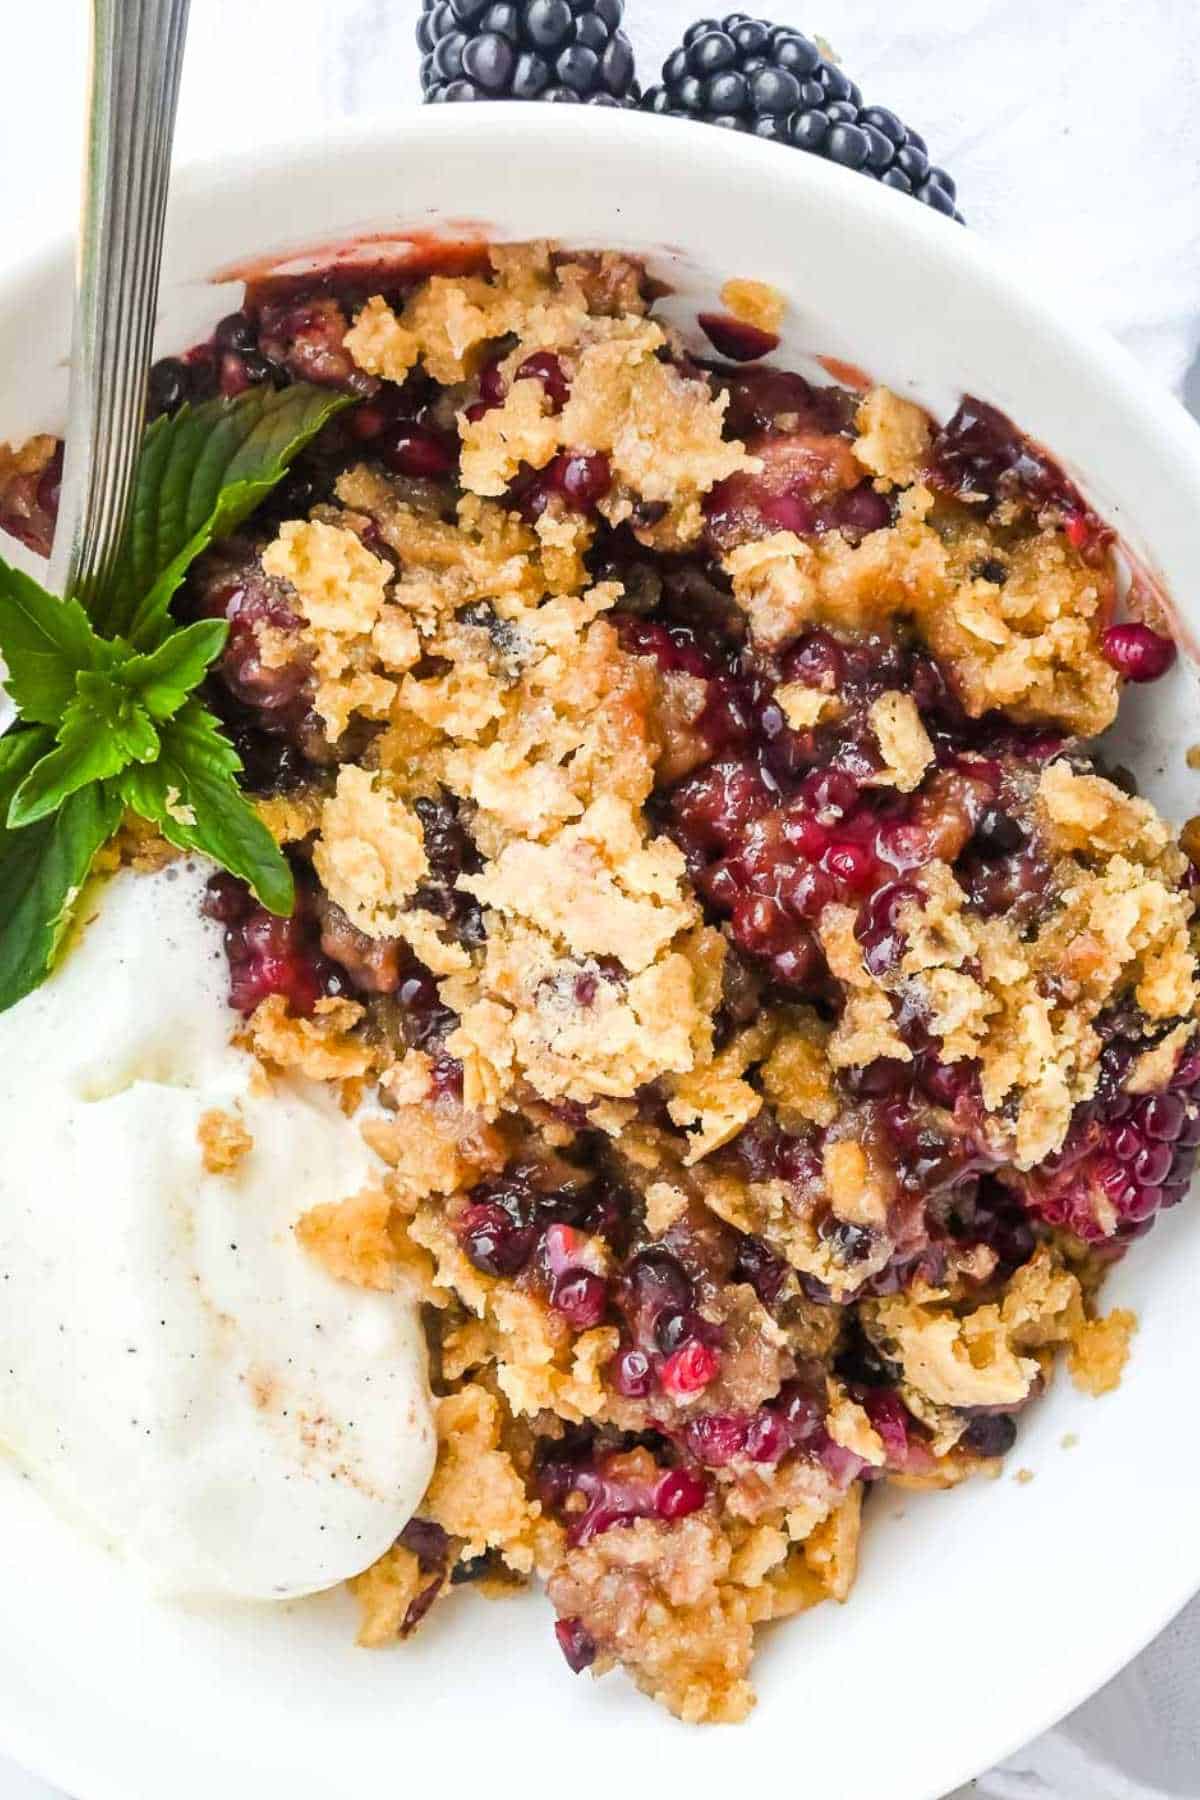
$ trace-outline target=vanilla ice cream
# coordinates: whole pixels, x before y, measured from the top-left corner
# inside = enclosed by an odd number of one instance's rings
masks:
[[[0,1020],[0,1436],[62,1507],[143,1568],[162,1591],[281,1599],[322,1589],[368,1566],[392,1543],[416,1508],[433,1468],[434,1444],[423,1340],[415,1300],[337,1283],[296,1242],[293,1224],[311,1205],[351,1195],[373,1178],[373,1158],[326,1092],[299,1081],[264,1082],[252,1057],[232,1046],[221,929],[200,914],[207,869],[179,862],[152,876],[123,871],[92,897],[92,918],[51,978]],[[206,1172],[197,1130],[212,1108],[239,1118],[254,1143],[228,1174]]]

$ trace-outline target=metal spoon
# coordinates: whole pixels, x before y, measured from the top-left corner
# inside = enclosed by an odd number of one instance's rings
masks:
[[[49,577],[55,592],[75,594],[85,602],[101,590],[115,563],[126,524],[143,426],[156,311],[172,143],[190,0],[92,0],[92,35],[84,183],[77,256],[76,289],[64,472]]]

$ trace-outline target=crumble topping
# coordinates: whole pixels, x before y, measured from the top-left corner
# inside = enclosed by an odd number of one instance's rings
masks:
[[[758,1083],[781,1123],[789,1131],[806,1122],[819,1126],[831,1126],[840,1111],[828,1055],[830,1031],[812,1008],[790,1008],[782,1011],[775,1021],[774,1040],[769,1053],[758,1069]]]
[[[719,481],[745,467],[757,467],[738,445],[726,442],[722,434],[725,406],[702,381],[688,379],[656,355],[667,340],[657,324],[632,321],[592,321],[574,360],[570,398],[560,416],[549,414],[541,382],[517,379],[503,405],[473,422],[461,419],[464,485],[483,496],[503,494],[521,461],[541,469],[560,446],[608,456],[619,486],[646,501],[669,503],[682,537],[698,537],[701,521],[696,501]],[[520,350],[507,360],[519,365]]]
[[[725,282],[720,291],[721,305],[735,318],[771,335],[777,334],[783,324],[788,308],[786,297],[775,287],[759,281],[733,278]]]
[[[37,554],[49,557],[55,528],[57,509],[56,486],[61,477],[63,446],[55,437],[41,434],[16,447],[0,441],[0,526]]]
[[[865,469],[889,487],[908,487],[922,481],[933,443],[928,416],[921,408],[884,388],[876,387],[862,400],[856,415],[857,436],[854,448],[856,457]]]
[[[559,448],[562,427],[550,409],[550,403],[542,383],[535,378],[516,381],[503,404],[487,412],[477,422],[461,421],[463,446],[461,456],[462,481],[471,491],[484,496],[503,496],[523,463],[536,470],[544,468]]]
[[[367,1143],[390,1168],[389,1190],[401,1209],[411,1216],[419,1202],[434,1196],[453,1196],[504,1164],[504,1143],[483,1118],[459,1105],[450,1096],[440,1096],[430,1104],[427,1097],[363,1118],[362,1131]]]
[[[433,1261],[407,1236],[395,1196],[382,1186],[363,1190],[342,1201],[329,1201],[308,1211],[297,1223],[295,1234],[302,1244],[338,1281],[389,1293],[408,1283],[431,1305],[444,1305],[444,1297],[435,1292]]]
[[[1039,783],[1037,801],[1050,846],[1060,852],[1078,854],[1091,865],[1118,854],[1132,858],[1171,881],[1178,882],[1184,873],[1185,861],[1167,826],[1147,801],[1125,795],[1107,779],[1076,772],[1064,761],[1049,764]]]
[[[445,1578],[440,1576],[432,1584],[417,1555],[397,1543],[366,1571],[349,1581],[348,1586],[360,1605],[361,1615],[357,1643],[364,1648],[380,1648],[405,1636],[420,1622],[420,1615],[414,1617],[420,1599],[433,1587],[432,1598],[436,1598]]]
[[[903,1061],[912,1059],[895,1026],[895,1006],[915,1008],[940,1043],[944,1061],[978,1058],[984,1104],[996,1116],[1016,1097],[1014,1159],[1018,1168],[1029,1169],[1062,1146],[1075,1105],[1092,1098],[1102,1046],[1095,1021],[1121,994],[1131,992],[1150,1021],[1191,1014],[1196,1004],[1195,964],[1189,941],[1190,900],[1162,875],[1177,879],[1182,867],[1165,827],[1143,802],[1133,802],[1100,778],[1075,776],[1064,764],[1050,764],[1036,791],[1049,849],[1067,853],[1057,867],[1056,901],[1033,937],[1004,920],[980,919],[969,910],[966,896],[947,865],[934,861],[913,876],[913,895],[898,910],[906,945],[894,968],[874,977],[867,968],[849,908],[827,907],[819,926],[830,968],[851,990],[829,1049],[835,1067],[852,1067],[883,1056]],[[1114,816],[1130,827],[1119,840],[1146,863],[1113,851],[1096,868],[1083,862],[1104,851],[1103,819],[1116,840]],[[1180,1048],[1188,1032],[1177,1026],[1173,1043]]]
[[[658,1182],[650,1185],[645,1192],[647,1230],[654,1237],[663,1237],[674,1223],[686,1215],[690,1199],[683,1189],[668,1182]]]
[[[314,846],[313,865],[326,890],[358,928],[372,938],[395,934],[397,918],[429,869],[420,822],[403,800],[390,795],[378,774],[348,765],[338,772],[336,792],[322,807],[319,835]]]
[[[756,1627],[851,1592],[867,1487],[945,1488],[997,1467],[1060,1353],[1078,1385],[1102,1394],[1119,1380],[1135,1321],[1096,1308],[1102,1269],[1186,1189],[1200,1128],[1193,864],[1153,808],[1092,771],[1082,742],[1113,722],[1121,682],[1104,649],[1118,597],[1105,529],[1046,455],[977,401],[944,427],[888,390],[818,389],[772,364],[700,365],[652,311],[653,284],[630,257],[497,246],[472,274],[398,278],[370,297],[322,291],[304,311],[327,373],[369,399],[331,428],[298,471],[298,517],[247,530],[190,579],[183,605],[232,623],[221,667],[258,812],[296,865],[297,915],[271,922],[247,900],[224,914],[233,994],[262,1065],[331,1082],[380,1162],[371,1188],[299,1221],[298,1240],[338,1278],[383,1291],[409,1285],[424,1301],[441,1450],[419,1517],[355,1588],[368,1645],[403,1639],[450,1592],[544,1582],[571,1668],[626,1668],[638,1686],[690,1721],[744,1718]],[[746,280],[721,294],[732,317],[775,334],[783,296]],[[290,372],[287,330],[270,337]]]
[[[495,1397],[475,1383],[441,1399],[436,1410],[440,1453],[427,1495],[427,1514],[452,1536],[461,1539],[468,1559],[498,1548],[509,1567],[526,1574],[534,1562],[534,1531],[541,1508],[527,1501],[524,1486],[511,1460],[501,1446],[501,1407]]]
[[[262,1002],[249,1020],[244,1033],[245,1045],[267,1067],[298,1074],[313,1081],[339,1082],[365,1075],[372,1065],[370,1049],[349,1034],[363,1016],[363,1009],[353,1001],[337,999],[317,1000],[312,1018],[298,1018],[290,1014],[283,994],[272,994]]]
[[[798,682],[782,684],[776,691],[776,700],[789,726],[797,732],[808,730],[827,720],[836,719],[841,710],[841,703],[837,696]]]
[[[319,788],[301,789],[293,793],[260,797],[254,801],[254,809],[270,833],[281,846],[301,843],[312,835],[319,827],[324,797]]]
[[[362,664],[370,644],[370,634],[380,619],[391,570],[388,564],[367,550],[352,530],[316,519],[284,523],[278,538],[263,551],[262,566],[266,575],[287,584],[287,592],[295,598],[308,628],[305,637],[311,646],[318,683],[314,704],[333,742],[341,736],[352,712],[360,709],[371,717],[385,717],[395,685]],[[259,622],[255,628],[264,668],[280,667],[291,654],[287,636]]]
[[[823,1154],[823,1174],[832,1210],[841,1220],[868,1228],[885,1224],[892,1195],[887,1184],[881,1181],[872,1169],[869,1157],[861,1144],[849,1139],[826,1142]]]
[[[231,1173],[240,1164],[253,1148],[254,1140],[238,1112],[228,1112],[218,1108],[213,1108],[204,1113],[198,1122],[197,1133],[203,1166],[208,1173],[217,1175]]]
[[[672,1121],[688,1133],[685,1164],[697,1163],[733,1138],[758,1115],[763,1103],[762,1097],[743,1077],[760,1052],[764,1033],[762,1027],[750,1029],[703,1067],[673,1083],[667,1109]]]
[[[731,580],[733,596],[748,617],[752,635],[765,651],[774,650],[793,639],[816,615],[811,597],[800,571],[809,554],[806,544],[791,532],[779,532],[739,545],[727,554],[723,563]]]
[[[165,840],[152,825],[131,812],[125,812],[115,837],[100,850],[93,865],[94,874],[110,874],[127,867],[141,873],[154,873],[180,858],[183,853]]]
[[[1069,1345],[1068,1368],[1079,1385],[1096,1395],[1118,1383],[1135,1321],[1130,1313],[1116,1310],[1108,1319],[1089,1318],[1078,1278],[1061,1264],[1052,1248],[1046,1245],[1012,1277],[1000,1301],[966,1312],[936,1301],[920,1303],[906,1297],[863,1304],[862,1313],[867,1330],[885,1352],[900,1361],[906,1383],[934,1405],[955,1408],[1020,1404],[1045,1372],[1044,1352],[1061,1344]]]
[[[617,479],[645,501],[667,504],[681,542],[700,535],[699,499],[726,477],[759,466],[738,443],[723,438],[725,405],[702,380],[690,379],[656,354],[666,344],[663,332],[651,325],[630,340],[617,339],[591,346],[581,357],[563,419],[564,442],[609,454]]]
[[[608,798],[597,798],[576,825],[565,826],[548,845],[520,839],[507,844],[482,875],[464,878],[462,886],[494,911],[537,928],[544,936],[563,943],[578,959],[591,956],[613,958],[632,974],[641,974],[695,918],[695,909],[682,893],[683,859],[675,845],[661,838],[646,843],[630,811]]]
[[[881,784],[892,785],[902,792],[911,792],[919,787],[927,769],[934,759],[934,751],[912,695],[892,692],[881,695],[871,706],[870,719],[884,762],[884,769],[875,779]]]
[[[343,345],[360,370],[396,383],[402,383],[421,355],[422,345],[415,332],[404,327],[381,296],[373,296],[363,306],[353,327],[343,337]]]
[[[495,1110],[518,1079],[525,1079],[542,1098],[588,1102],[596,1098],[622,1098],[662,1075],[691,1069],[710,1022],[696,1007],[696,979],[689,958],[679,950],[661,956],[634,975],[617,975],[591,954],[563,954],[549,934],[486,914],[488,937],[483,965],[443,983],[443,996],[461,1018],[446,1046],[463,1062],[467,1104]]]
[[[830,1384],[831,1405],[827,1415],[826,1428],[835,1443],[860,1458],[863,1463],[876,1468],[883,1467],[887,1459],[883,1440],[871,1425],[869,1415],[836,1384]]]
[[[1168,1087],[1193,1035],[1192,1023],[1188,1021],[1173,1028],[1156,1044],[1136,1057],[1129,1073],[1122,1084],[1126,1094],[1141,1096],[1152,1094]]]
[[[405,374],[418,359],[433,380],[452,387],[478,371],[488,346],[517,334],[532,348],[552,349],[571,345],[590,318],[633,319],[646,311],[641,274],[630,261],[605,253],[599,258],[553,256],[548,245],[516,247],[495,246],[491,252],[491,276],[434,277],[416,286],[398,317],[379,295],[368,301],[342,342],[359,367],[369,373],[385,375],[384,358],[392,355]],[[415,356],[408,362],[410,345],[415,345]]]
[[[1137,1316],[1127,1309],[1115,1309],[1104,1317],[1084,1320],[1074,1329],[1067,1357],[1068,1370],[1078,1388],[1097,1397],[1114,1390],[1119,1384],[1131,1350],[1131,1339],[1137,1328]]]
[[[973,717],[998,708],[1022,724],[1054,724],[1081,735],[1096,735],[1113,722],[1118,698],[1117,676],[1098,650],[1097,629],[1112,607],[1112,577],[1074,560],[1054,529],[1006,547],[995,563],[1005,573],[1002,585],[972,571],[992,562],[993,538],[985,526],[966,523],[944,533],[936,528],[934,496],[926,486],[915,485],[902,491],[896,524],[872,532],[855,546],[834,531],[810,543],[787,531],[736,547],[723,559],[736,599],[747,615],[755,639],[767,651],[795,637],[804,627],[818,624],[853,632],[879,628],[898,617],[909,617],[936,656],[954,670],[963,704]]]

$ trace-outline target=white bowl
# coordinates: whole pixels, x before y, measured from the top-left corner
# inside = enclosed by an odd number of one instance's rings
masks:
[[[538,1596],[494,1607],[467,1595],[438,1613],[416,1643],[388,1653],[355,1650],[351,1606],[342,1594],[300,1606],[204,1613],[157,1604],[106,1554],[74,1536],[11,1469],[0,1478],[0,1742],[82,1800],[324,1800],[361,1791],[560,1789],[576,1800],[605,1800],[630,1779],[694,1800],[776,1777],[827,1800],[933,1800],[1045,1728],[1115,1674],[1200,1587],[1200,1441],[1193,1423],[1200,1370],[1194,1299],[1200,1277],[1200,1221],[1184,1207],[1137,1248],[1108,1291],[1144,1317],[1121,1391],[1097,1404],[1062,1384],[1028,1417],[1004,1478],[936,1496],[875,1495],[859,1584],[845,1609],[829,1606],[766,1635],[756,1670],[761,1704],[744,1727],[706,1732],[674,1723],[615,1675],[598,1685],[567,1672]],[[183,348],[234,304],[236,289],[211,286],[213,272],[263,252],[339,246],[362,232],[463,232],[639,248],[675,287],[674,316],[687,322],[731,275],[774,282],[793,300],[783,357],[842,357],[947,415],[965,389],[995,402],[1053,451],[1175,596],[1183,629],[1200,635],[1200,432],[1111,342],[1035,297],[975,235],[869,181],[751,138],[606,110],[509,106],[412,111],[389,126],[216,163],[177,178],[163,293],[162,348]],[[62,425],[69,326],[69,255],[62,247],[0,279],[0,440]],[[1187,666],[1155,688],[1125,729],[1126,752],[1157,799],[1180,815],[1197,808],[1183,751],[1200,733],[1195,671]]]

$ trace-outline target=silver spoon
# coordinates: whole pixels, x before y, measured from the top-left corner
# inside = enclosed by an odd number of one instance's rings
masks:
[[[115,563],[126,524],[143,425],[156,312],[172,143],[190,0],[92,0],[92,35],[84,183],[77,254],[76,291],[63,481],[49,579],[55,592],[87,598],[100,589]]]

